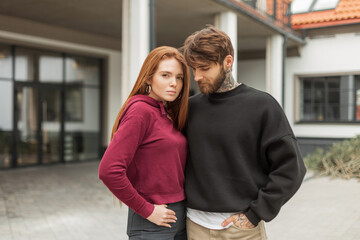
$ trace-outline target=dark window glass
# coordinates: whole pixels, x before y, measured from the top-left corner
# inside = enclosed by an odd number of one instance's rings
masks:
[[[332,121],[341,119],[340,118],[340,112],[339,114],[340,106],[340,77],[330,77],[332,78],[327,78],[327,95],[326,116],[326,120]]]
[[[0,44],[0,80],[3,79],[11,79],[12,77],[12,62],[11,51],[9,46],[3,45]]]
[[[81,88],[77,88],[74,87],[69,90],[66,96],[73,95],[72,104],[76,104],[76,107],[72,106],[71,111],[68,104],[66,108],[67,118],[65,125],[65,161],[81,161],[89,159],[95,159],[99,157],[99,148],[98,150],[100,135],[99,121],[100,111],[100,90],[96,88],[85,87]],[[75,119],[80,121],[72,121]],[[81,101],[80,103],[75,101]]]
[[[19,81],[42,82],[52,82],[59,83],[63,81],[63,63],[62,56],[59,54],[48,52],[43,51],[39,51],[28,49],[17,48],[15,56],[15,80]]]
[[[66,82],[69,83],[76,83],[80,84],[98,86],[100,81],[100,75],[99,60],[95,59],[79,57],[70,57],[66,58]]]
[[[42,92],[41,106],[42,110],[42,122],[41,126],[42,136],[42,163],[49,163],[56,162],[60,161],[60,142],[61,138],[60,134],[61,130],[61,93],[60,89],[48,89]]]
[[[37,89],[29,87],[25,87],[17,90],[17,111],[18,118],[17,124],[18,128],[17,137],[18,142],[17,145],[17,152],[18,156],[17,163],[20,166],[33,165],[38,163],[38,135],[39,107],[39,92]]]
[[[356,90],[355,94],[356,98],[356,120],[359,121],[360,121],[360,75],[359,75],[355,77],[356,85]]]
[[[351,122],[358,119],[354,117],[355,107],[357,109],[360,103],[360,100],[355,100],[355,98],[360,99],[359,80],[359,76],[348,75],[348,76],[317,77],[309,78],[301,78],[301,93],[300,120],[305,121],[316,121],[339,122]],[[356,109],[356,114],[360,117],[360,113]]]
[[[83,98],[83,89],[82,85],[78,84],[67,84],[66,90],[65,93],[65,117],[66,121],[73,122],[82,122],[83,120],[83,110],[84,105]]]
[[[62,82],[63,80],[63,60],[61,55],[59,54],[54,54],[42,53],[39,57],[39,81],[42,82]]]
[[[312,82],[309,80],[303,80],[302,83],[302,106],[301,119],[306,120],[312,120]]]
[[[323,78],[319,78],[314,80],[313,89],[314,94],[313,95],[313,120],[319,121],[323,121],[324,119],[324,112],[325,104],[324,106],[325,100],[324,102],[325,90],[325,82]]]
[[[1,115],[0,120],[0,168],[6,168],[10,167],[11,153],[12,126],[13,118],[13,82],[9,81],[0,81],[0,111]]]

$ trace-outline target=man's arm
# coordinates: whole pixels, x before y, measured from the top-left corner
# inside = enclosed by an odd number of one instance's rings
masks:
[[[266,149],[267,157],[271,165],[271,170],[269,174],[269,181],[265,187],[259,189],[258,197],[251,202],[249,208],[246,212],[233,215],[224,221],[222,225],[225,226],[232,222],[243,229],[248,229],[257,225],[261,220],[268,221],[272,220],[277,215],[281,208],[297,191],[301,184],[306,171],[296,140],[292,135],[287,135],[271,143]]]

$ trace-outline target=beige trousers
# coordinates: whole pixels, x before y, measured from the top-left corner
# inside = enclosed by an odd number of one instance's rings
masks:
[[[187,218],[186,224],[187,230],[188,240],[266,240],[267,238],[263,221],[259,222],[259,223],[255,228],[247,230],[240,229],[239,227],[233,225],[228,228],[220,230],[215,230],[209,229],[199,225]]]

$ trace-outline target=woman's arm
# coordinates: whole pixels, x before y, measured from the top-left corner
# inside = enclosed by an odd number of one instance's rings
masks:
[[[138,193],[129,180],[127,176],[127,169],[133,160],[135,153],[140,145],[148,127],[149,119],[144,118],[144,112],[132,105],[126,113],[121,122],[101,161],[99,168],[99,177],[113,194],[120,200],[144,218],[160,226],[171,227],[169,223],[177,221],[176,220],[175,212],[167,208],[167,205],[154,205],[148,202]]]
[[[145,134],[148,123],[144,120],[143,113],[133,105],[127,111],[120,124],[101,161],[99,168],[99,177],[114,195],[132,209],[143,217],[146,218],[150,216],[154,209],[154,205],[148,202],[138,193],[129,180],[127,176],[127,169],[133,160],[135,154]]]

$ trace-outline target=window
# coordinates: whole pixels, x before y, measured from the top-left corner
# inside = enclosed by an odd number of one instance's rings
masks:
[[[308,12],[313,1],[314,0],[294,0],[291,4],[291,10],[292,14],[302,13],[304,12]]]
[[[39,80],[42,82],[62,82],[63,80],[63,60],[61,55],[59,54],[51,54],[53,55],[47,54],[43,54],[39,56]]]
[[[82,122],[83,120],[83,86],[80,84],[68,84],[66,88],[65,95],[65,117],[66,121],[73,122]]]
[[[81,57],[67,57],[66,60],[66,82],[69,83],[80,83],[85,85],[98,86],[99,86],[100,80],[100,76],[99,61],[98,59],[94,59]]]
[[[63,61],[62,57],[60,53],[55,53],[24,48],[16,48],[15,63],[15,80],[18,81],[37,82],[60,83],[63,81]]]
[[[12,133],[13,111],[12,107],[13,101],[13,81],[6,81],[0,80],[0,111],[1,115],[0,120],[0,168],[6,168],[10,167],[11,155],[11,147]]]
[[[312,77],[300,78],[300,84],[301,88],[300,93],[300,122],[351,122],[360,121],[360,76],[348,75],[346,76],[316,77]]]
[[[103,61],[98,58],[76,55],[46,50],[0,43],[0,169],[21,166],[44,164],[62,161],[83,161],[93,159],[99,159],[102,148],[101,144],[102,126],[101,118],[102,108],[102,95],[101,90]]]
[[[327,10],[334,9],[336,8],[339,1],[340,0],[294,0],[291,4],[291,13],[294,14],[304,13],[309,12]]]
[[[315,1],[313,6],[312,11],[316,11],[327,10],[336,8],[337,4],[338,4],[339,0],[319,0]]]
[[[9,80],[12,78],[12,61],[11,50],[8,46],[0,44],[0,80],[6,79]]]
[[[360,121],[360,76],[356,76],[355,80],[356,82],[356,120],[359,121]]]

